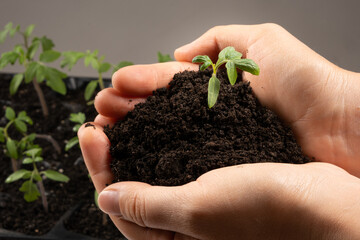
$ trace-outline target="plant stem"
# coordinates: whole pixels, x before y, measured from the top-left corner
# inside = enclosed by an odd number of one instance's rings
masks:
[[[105,87],[104,86],[103,77],[102,79],[102,75],[103,74],[99,73],[99,79],[98,79],[100,88],[102,91]]]
[[[49,114],[48,106],[47,106],[45,98],[42,90],[38,82],[37,82],[36,78],[33,78],[33,85],[37,93],[41,106],[43,114],[44,117],[47,118]]]
[[[14,172],[18,170],[18,163],[16,159],[12,158],[11,157],[11,161],[13,172]]]
[[[42,204],[46,213],[48,213],[48,202],[46,197],[45,190],[43,183],[43,181],[38,181],[37,184],[40,190],[40,192],[42,200]]]
[[[58,143],[52,136],[44,134],[36,134],[36,138],[39,138],[44,139],[48,141],[52,144],[54,148],[57,152],[59,154],[61,153],[61,149]]]

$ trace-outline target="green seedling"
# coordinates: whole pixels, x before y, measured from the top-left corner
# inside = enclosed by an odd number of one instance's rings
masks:
[[[73,130],[76,134],[77,133],[82,124],[85,122],[86,118],[84,113],[80,112],[78,113],[71,113],[69,119],[70,121],[75,123],[75,127],[74,125]],[[65,151],[67,151],[76,145],[80,146],[79,145],[79,140],[77,136],[75,136],[68,141],[65,146]]]
[[[32,165],[32,170],[24,169],[18,170],[7,177],[5,181],[7,183],[11,183],[21,179],[25,180],[19,189],[20,191],[24,193],[24,199],[28,202],[32,202],[36,200],[41,196],[43,206],[45,211],[48,212],[48,202],[46,197],[45,190],[43,182],[43,178],[45,178],[60,182],[68,182],[69,178],[65,175],[55,170],[51,170],[39,171],[37,164],[43,161],[43,159],[41,156],[42,148],[33,148],[24,152],[25,156],[22,162],[23,164]]]
[[[5,152],[7,156],[11,158],[13,172],[17,171],[18,167],[18,161],[22,156],[22,152],[29,148],[34,146],[33,142],[37,135],[33,133],[28,135],[27,134],[28,125],[32,125],[33,123],[32,119],[28,116],[25,111],[21,111],[16,115],[15,111],[10,107],[6,107],[5,113],[5,117],[9,122],[4,127],[0,127],[0,143],[5,143]],[[13,125],[16,129],[23,137],[18,141],[10,137],[9,130]]]
[[[253,60],[249,59],[242,59],[242,53],[238,52],[232,47],[226,47],[219,53],[217,61],[215,65],[210,58],[206,55],[199,55],[193,58],[192,63],[204,63],[200,66],[200,70],[204,70],[211,66],[213,71],[212,75],[209,81],[208,90],[208,104],[209,108],[213,107],[217,100],[219,94],[220,86],[220,81],[216,75],[218,70],[221,65],[225,64],[227,71],[228,78],[232,86],[235,84],[238,76],[237,69],[241,70],[246,71],[254,75],[259,75],[260,71],[259,67]]]
[[[48,117],[49,113],[48,107],[42,90],[39,84],[45,81],[47,86],[56,92],[65,95],[66,93],[66,85],[62,80],[68,76],[55,68],[47,66],[46,64],[56,61],[61,56],[60,52],[53,50],[54,45],[53,41],[45,36],[41,37],[31,37],[35,26],[30,24],[23,32],[18,24],[15,28],[11,22],[5,26],[4,31],[0,31],[0,42],[3,43],[8,36],[12,37],[16,34],[21,35],[23,42],[15,45],[12,51],[5,52],[1,54],[0,63],[0,70],[7,66],[9,64],[13,65],[17,62],[24,68],[24,72],[14,75],[10,83],[10,94],[12,95],[17,92],[22,82],[28,84],[32,82],[39,99],[44,117]],[[40,54],[36,54],[40,48],[41,50]],[[38,55],[38,60],[34,58]]]
[[[120,68],[134,64],[132,62],[124,61],[121,62],[116,65],[113,65],[108,62],[105,62],[105,56],[103,55],[99,57],[98,54],[98,49],[92,52],[88,50],[85,52],[81,52],[69,51],[63,53],[63,59],[61,63],[61,68],[67,67],[69,71],[74,67],[79,60],[83,58],[85,67],[91,66],[94,70],[96,70],[98,75],[97,80],[93,80],[88,83],[85,89],[84,97],[86,101],[89,101],[92,96],[93,96],[96,89],[99,85],[100,90],[104,89],[103,74],[107,72],[112,68],[114,72]],[[93,104],[93,101],[90,101],[89,104]]]
[[[166,62],[173,61],[173,60],[170,56],[169,54],[162,54],[162,53],[158,51],[157,55],[158,57],[158,62],[161,63]]]

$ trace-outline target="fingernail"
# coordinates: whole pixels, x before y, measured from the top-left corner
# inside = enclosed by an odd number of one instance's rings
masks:
[[[104,212],[111,215],[121,215],[119,205],[119,193],[118,191],[110,190],[104,190],[99,194],[98,201],[100,209]]]

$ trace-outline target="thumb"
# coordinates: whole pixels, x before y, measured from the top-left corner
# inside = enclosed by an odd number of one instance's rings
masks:
[[[188,196],[187,192],[194,192],[188,188],[193,188],[195,182],[180,186],[173,187],[153,186],[139,182],[121,182],[110,185],[99,194],[98,202],[102,211],[111,215],[114,215],[143,227],[154,228],[179,232],[185,232],[189,223],[187,216],[189,216],[187,208],[190,197],[186,197]]]

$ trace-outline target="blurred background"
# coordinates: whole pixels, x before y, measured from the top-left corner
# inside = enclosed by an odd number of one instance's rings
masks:
[[[360,13],[360,0],[304,0],[300,1],[280,0],[180,0],[106,0],[102,1],[92,0],[63,0],[59,1],[51,0],[0,0],[0,26],[1,30],[10,21],[21,25],[23,30],[28,24],[36,24],[34,35],[41,36],[45,35],[53,40],[56,46],[54,49],[58,51],[82,51],[98,49],[100,55],[105,55],[108,62],[115,64],[121,61],[131,61],[137,64],[144,64],[157,62],[157,51],[173,56],[173,51],[178,47],[194,40],[210,28],[217,25],[234,24],[255,24],[269,22],[278,23],[310,47],[337,65],[349,70],[360,72]],[[92,77],[97,75],[95,71],[78,63],[68,75]],[[21,38],[12,40],[8,38],[0,47],[0,53],[11,50],[15,41],[21,41]],[[7,67],[1,72],[14,72],[19,71],[17,67]]]

